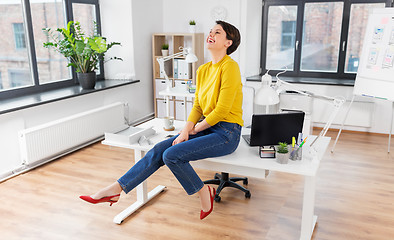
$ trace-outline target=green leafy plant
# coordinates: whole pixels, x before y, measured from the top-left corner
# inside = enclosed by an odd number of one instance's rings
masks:
[[[86,36],[81,27],[79,22],[69,21],[66,28],[60,28],[53,30],[50,28],[42,28],[43,31],[47,36],[48,41],[43,44],[44,48],[53,49],[69,59],[70,63],[66,67],[73,66],[76,70],[76,72],[85,73],[94,72],[98,67],[99,60],[104,60],[104,56],[107,51],[115,45],[121,45],[120,43],[116,42],[107,43],[106,38],[97,34],[97,24],[94,22],[95,27],[91,36]],[[123,60],[117,57],[112,57],[105,62],[112,60]]]
[[[189,25],[196,25],[196,24],[195,20],[190,20],[189,23]]]
[[[162,45],[162,50],[168,50],[169,46],[169,44],[165,43]]]
[[[288,153],[288,144],[285,142],[280,142],[278,143],[279,145],[277,149],[278,154],[279,153],[283,153],[284,154]]]

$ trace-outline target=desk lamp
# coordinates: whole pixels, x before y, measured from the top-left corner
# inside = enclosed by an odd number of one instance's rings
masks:
[[[254,113],[277,113],[279,109],[278,110],[279,98],[278,93],[271,87],[272,79],[272,77],[268,74],[269,70],[262,76],[261,86],[257,91],[254,98]]]
[[[277,80],[275,86],[277,93],[281,90],[290,90],[299,93],[299,94],[313,98],[324,100],[330,102],[334,107],[333,113],[330,116],[325,125],[320,133],[310,145],[311,146],[314,144],[319,137],[324,136],[327,132],[336,116],[344,102],[345,102],[345,98],[341,96],[333,97],[322,95],[315,94],[310,92],[304,91],[297,88],[292,84],[282,80],[279,77],[280,74],[284,73],[288,70],[287,69],[279,73],[275,76]]]
[[[169,90],[172,88],[172,84],[167,75],[164,66],[164,62],[179,57],[185,57],[186,62],[189,63],[193,63],[198,61],[198,59],[196,55],[192,53],[192,49],[190,48],[185,48],[181,46],[180,48],[178,49],[182,51],[168,56],[157,58],[160,68],[160,71],[164,76],[166,83],[166,89]]]

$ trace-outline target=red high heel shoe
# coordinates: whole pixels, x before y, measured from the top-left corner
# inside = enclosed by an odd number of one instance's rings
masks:
[[[112,198],[118,197],[121,195],[119,194],[115,195],[105,197],[98,199],[94,199],[89,196],[80,196],[81,199],[90,203],[95,204],[99,203],[108,202],[110,203],[110,206],[112,206],[112,204],[117,202],[119,200],[112,200]]]
[[[210,211],[204,212],[202,209],[200,213],[200,218],[201,220],[208,216],[212,211],[213,209],[213,205],[214,197],[216,194],[216,190],[217,189],[213,188],[213,196],[211,193],[211,189],[209,185],[208,187],[210,195],[211,207],[209,210]]]

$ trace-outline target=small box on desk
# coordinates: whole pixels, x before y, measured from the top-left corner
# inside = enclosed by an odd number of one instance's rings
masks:
[[[144,136],[147,138],[152,135],[156,133],[154,129],[150,128],[149,128],[130,127],[126,129],[116,133],[105,133],[105,141],[107,142],[121,144],[133,144],[137,143],[142,136]]]
[[[261,158],[274,158],[276,157],[275,152],[276,154],[275,148],[273,146],[267,147],[261,147],[260,145],[259,150],[260,159]]]

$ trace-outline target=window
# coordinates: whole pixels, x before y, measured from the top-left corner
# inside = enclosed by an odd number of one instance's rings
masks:
[[[81,3],[73,3],[72,5],[74,20],[80,22],[82,27],[84,28],[83,31],[88,35],[96,34],[98,30],[94,24],[94,22],[98,23],[98,19],[96,15],[96,6],[91,4]],[[102,64],[101,63],[96,72],[98,76],[99,74],[100,76],[101,72]]]
[[[76,75],[69,66],[67,68],[68,60],[53,50],[49,50],[43,47],[43,42],[47,41],[45,34],[42,32],[42,28],[49,27],[55,29],[65,27],[67,22],[74,19],[81,22],[84,25],[88,23],[92,26],[94,19],[98,24],[97,32],[100,33],[100,28],[99,0],[14,0],[10,1],[0,1],[0,20],[2,27],[2,36],[0,39],[0,72],[3,73],[0,79],[0,99],[20,96],[31,93],[35,93],[77,84]],[[100,63],[101,69],[98,79],[103,78],[102,63]]]
[[[35,50],[37,62],[37,66],[39,83],[43,84],[62,81],[73,78],[72,77],[71,69],[67,68],[68,60],[58,53],[50,49],[43,48],[43,43],[47,41],[47,37],[42,33],[42,28],[51,28],[53,29],[62,28],[66,25],[64,3],[62,0],[29,1],[31,1],[31,13],[33,29],[33,34],[35,45]]]
[[[301,59],[301,65],[300,67],[301,71],[332,72],[337,72],[338,68],[338,64],[341,28],[341,24],[343,9],[343,2],[323,2],[321,3],[305,3],[304,12],[304,20],[302,36]]]
[[[285,76],[322,78],[355,79],[360,54],[369,12],[371,8],[382,8],[390,6],[391,1],[387,0],[335,0],[331,1],[317,0],[264,0],[263,18],[261,68],[263,72],[269,70],[272,75],[287,69]]]
[[[26,48],[25,33],[23,27],[23,23],[13,23],[13,27],[15,43],[15,48],[18,49],[24,49]]]
[[[367,4],[363,3],[351,4],[350,14],[349,31],[347,41],[346,57],[345,64],[345,72],[350,73],[355,73],[357,72],[360,55],[364,39],[363,37],[365,32],[365,29],[367,24],[367,20],[370,9],[375,8],[383,8],[385,3],[373,3]]]
[[[0,94],[6,90],[12,89],[15,84],[11,84],[9,73],[10,70],[30,71],[31,67],[29,59],[29,55],[27,45],[27,35],[25,32],[25,28],[23,10],[21,1],[7,1],[0,4],[0,22],[2,26],[2,36],[0,39],[0,72],[2,72],[1,84],[2,86]],[[33,81],[30,75],[24,77],[19,85],[25,84],[24,87],[29,87],[33,85]]]
[[[287,39],[283,42],[283,31],[287,34],[291,31],[284,30],[289,24],[283,24],[283,22],[297,22],[297,6],[290,6],[283,5],[281,6],[272,6],[268,14],[268,27],[266,43],[267,52],[266,56],[267,62],[267,69],[276,70],[288,68],[290,70],[294,70],[294,52],[295,54],[294,42],[288,42],[296,39]],[[285,35],[287,38],[289,35]]]

